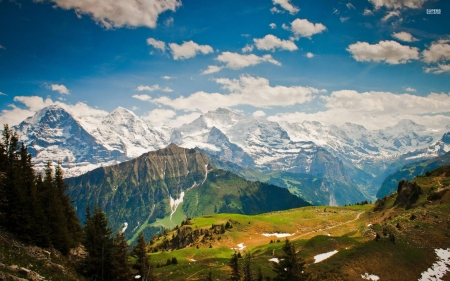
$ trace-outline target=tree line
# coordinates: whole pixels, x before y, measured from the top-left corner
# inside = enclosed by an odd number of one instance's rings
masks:
[[[139,234],[136,246],[130,251],[129,246],[122,233],[113,234],[105,214],[100,207],[95,207],[93,211],[87,205],[86,212],[86,220],[83,228],[80,223],[68,194],[68,186],[64,181],[62,168],[59,164],[53,169],[51,161],[46,164],[42,175],[35,172],[32,162],[32,158],[23,142],[19,143],[18,135],[5,124],[0,143],[0,226],[25,243],[46,248],[53,248],[68,256],[71,249],[82,245],[88,254],[82,263],[78,265],[77,270],[91,280],[104,281],[142,280],[149,281],[156,280],[148,255],[147,244],[142,233]],[[134,264],[129,261],[131,257],[135,260]]]

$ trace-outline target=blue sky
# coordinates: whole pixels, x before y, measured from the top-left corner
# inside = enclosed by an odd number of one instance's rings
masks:
[[[86,0],[14,1],[0,1],[0,122],[16,124],[46,105],[58,103],[80,118],[102,116],[119,106],[128,108],[155,126],[165,124],[176,126],[192,120],[204,112],[223,106],[274,121],[301,122],[305,120],[316,120],[327,124],[358,123],[372,129],[388,126],[406,118],[431,127],[440,128],[450,125],[450,2],[429,0],[302,1],[290,0],[238,1],[211,1],[147,0],[139,2],[127,0],[99,0],[94,7]]]

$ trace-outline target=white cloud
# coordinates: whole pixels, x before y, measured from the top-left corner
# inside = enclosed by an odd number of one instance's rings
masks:
[[[254,47],[253,45],[247,44],[243,49],[242,47],[242,52],[244,52],[244,53],[253,51]]]
[[[284,23],[282,25],[282,29],[286,30],[290,30],[289,26]]]
[[[272,28],[270,29],[275,29],[276,28],[276,24],[275,23],[272,23],[268,25]]]
[[[219,66],[213,65],[209,65],[207,70],[206,68],[206,70],[202,72],[203,75],[208,74],[210,74],[218,72],[224,68]]]
[[[294,86],[289,87],[283,86],[270,86],[269,82],[266,78],[247,76],[242,76],[238,79],[219,78],[214,80],[223,87],[222,88],[228,90],[229,94],[197,92],[187,97],[181,96],[174,99],[167,97],[161,97],[149,100],[152,103],[160,105],[168,106],[176,110],[194,111],[198,110],[204,112],[215,109],[219,107],[231,107],[239,105],[251,105],[256,107],[265,108],[273,106],[291,106],[297,104],[302,104],[313,99],[315,94],[319,94],[321,91],[312,87]]]
[[[284,13],[284,11],[280,10],[276,7],[272,7],[270,10],[272,14],[279,13]]]
[[[350,3],[347,3],[346,5],[348,9],[355,9],[354,5]]]
[[[310,52],[309,51],[306,55],[307,58],[313,58],[314,56],[314,54]]]
[[[435,74],[450,73],[450,64],[438,64],[437,66],[429,67],[424,67],[424,71],[427,73],[431,73],[430,72]]]
[[[295,6],[290,3],[290,0],[272,0],[273,4],[276,5],[278,4],[279,5],[284,9],[288,11],[291,14],[295,14],[301,10],[299,8]]]
[[[148,91],[152,92],[153,91],[157,91],[159,90],[165,92],[173,92],[173,90],[167,87],[163,88],[162,88],[157,84],[156,84],[152,86],[147,86],[141,85],[136,88],[136,90],[141,91]]]
[[[49,98],[45,99],[45,101],[42,97],[36,96],[16,96],[13,101],[21,104],[25,106],[25,108],[21,108],[14,104],[8,105],[13,109],[5,109],[1,111],[0,118],[0,124],[9,124],[10,126],[17,125],[28,117],[32,116],[39,110],[45,107],[55,104],[60,106],[77,118],[83,118],[86,120],[92,120],[95,122],[108,114],[106,111],[91,107],[84,103],[79,102],[74,105],[67,104],[57,101],[55,102]]]
[[[396,17],[400,17],[400,12],[398,11],[391,11],[387,13],[385,17],[382,18],[382,21],[386,21],[393,17],[398,16]]]
[[[165,80],[169,80],[174,78],[175,77],[167,76],[162,76],[161,78]]]
[[[211,46],[207,45],[200,45],[192,41],[187,41],[189,42],[183,42],[183,44],[179,45],[175,43],[170,43],[169,46],[171,50],[173,57],[175,60],[182,59],[188,59],[194,57],[199,53],[206,54],[212,53],[213,52],[213,48]]]
[[[165,42],[158,40],[157,40],[153,38],[148,38],[147,41],[147,45],[151,45],[152,46],[156,49],[158,49],[162,51],[163,52],[165,52],[166,46]]]
[[[410,87],[406,87],[405,90],[409,92],[415,92],[418,91],[414,88]]]
[[[184,124],[189,123],[193,121],[198,118],[202,114],[195,112],[179,116],[177,116],[176,112],[172,110],[166,109],[156,109],[147,113],[147,115],[141,116],[142,119],[148,122],[152,125],[156,127],[160,126],[165,125],[172,127],[178,127]]]
[[[264,117],[266,114],[264,111],[260,110],[256,111],[252,114],[254,117]]]
[[[135,111],[139,109],[137,106],[133,106],[132,109],[132,111]]]
[[[275,51],[275,49],[287,50],[291,51],[298,50],[298,48],[295,44],[295,43],[289,40],[282,40],[275,36],[271,34],[267,34],[264,38],[257,39],[259,38],[252,39],[255,43],[256,48],[260,50],[266,50]]]
[[[142,101],[150,101],[152,99],[151,96],[144,94],[142,95],[133,95],[132,97],[136,99],[138,99]]]
[[[7,96],[5,93],[1,92],[0,91],[0,96]]]
[[[373,15],[373,11],[369,9],[365,8],[363,14],[364,16]]]
[[[245,67],[252,66],[259,64],[263,62],[268,62],[277,65],[281,65],[281,63],[276,60],[270,55],[268,54],[261,57],[253,54],[244,55],[237,53],[228,52],[224,52],[215,59],[220,62],[225,63],[225,67],[233,69],[240,69]]]
[[[0,45],[0,49],[6,50],[6,48],[4,46]]]
[[[340,17],[340,21],[343,22],[345,22],[351,18],[349,17]]]
[[[323,31],[327,29],[324,25],[320,23],[316,23],[316,24],[310,22],[306,19],[301,19],[297,18],[291,23],[292,29],[291,29],[295,36],[300,37],[298,36],[306,37],[310,37],[315,34],[321,33]]]
[[[423,124],[432,128],[442,128],[449,124],[450,117],[442,115],[450,112],[450,95],[443,93],[432,93],[425,97],[409,94],[396,94],[388,92],[368,92],[360,93],[350,90],[334,91],[330,96],[322,96],[325,103],[326,110],[314,113],[308,113],[300,112],[271,116],[267,119],[274,121],[280,121],[297,122],[300,120],[318,121],[330,125],[332,124],[341,125],[351,120],[351,122],[363,125],[369,129],[379,129],[394,125],[401,119],[410,119],[418,123]]]
[[[428,1],[426,0],[369,0],[369,3],[370,2],[374,5],[375,9],[378,9],[384,6],[385,7],[389,9],[411,8],[416,9],[421,8],[424,3]]]
[[[56,84],[52,84],[48,87],[53,91],[56,91],[60,93],[61,94],[69,94],[70,92],[67,88],[67,87],[61,84],[62,85]]]
[[[169,26],[173,25],[174,21],[174,18],[172,17],[167,18],[164,22],[164,25],[167,26]]]
[[[436,42],[433,42],[431,46],[426,50],[422,51],[423,59],[426,63],[433,63],[441,61],[446,61],[450,60],[450,45],[448,40],[440,40]]]
[[[372,45],[366,42],[358,42],[354,44],[349,45],[347,49],[352,55],[355,60],[363,62],[366,61],[381,62],[385,62],[389,64],[402,64],[406,63],[410,61],[419,59],[419,52],[418,48],[414,47],[404,46],[395,41],[381,41],[377,44]]]
[[[392,36],[393,37],[399,40],[406,42],[414,42],[419,40],[415,38],[410,34],[410,33],[402,31],[403,32],[393,33]]]
[[[74,9],[77,15],[86,14],[98,23],[108,29],[126,26],[131,27],[145,26],[151,28],[155,28],[159,14],[169,10],[174,11],[181,5],[181,1],[177,0],[100,0],[96,1],[88,0],[49,0],[53,2],[59,7],[66,10]],[[35,2],[44,2],[44,0],[35,0]]]

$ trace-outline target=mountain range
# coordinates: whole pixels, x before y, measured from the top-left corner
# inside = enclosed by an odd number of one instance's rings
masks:
[[[450,150],[449,127],[439,130],[433,130],[409,120],[403,120],[394,126],[379,130],[368,130],[362,126],[349,123],[339,126],[328,126],[318,122],[276,123],[263,118],[246,116],[240,113],[222,108],[205,113],[192,122],[176,128],[154,127],[141,119],[132,112],[120,106],[95,124],[73,116],[57,105],[52,105],[41,110],[14,127],[31,152],[38,170],[48,161],[60,162],[65,170],[66,177],[74,177],[101,166],[106,166],[132,159],[146,152],[163,148],[172,143],[185,148],[196,148],[220,161],[233,163],[247,171],[251,170],[263,174],[273,173],[274,177],[279,179],[292,191],[294,186],[310,186],[315,177],[321,184],[313,184],[314,188],[304,199],[315,204],[341,205],[369,198],[374,198],[385,178],[405,165],[413,162],[438,156]],[[283,177],[293,174],[299,175],[295,184],[286,184],[288,180]],[[255,178],[245,176],[249,173],[239,174],[250,180]]]

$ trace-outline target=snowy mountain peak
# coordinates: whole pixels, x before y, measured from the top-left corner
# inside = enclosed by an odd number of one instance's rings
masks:
[[[225,108],[219,108],[213,111],[210,111],[201,116],[200,118],[202,118],[208,127],[216,126],[220,129],[235,125],[237,122],[243,119],[248,118],[244,115]]]
[[[400,130],[410,132],[416,131],[415,132],[419,131],[423,131],[427,129],[426,128],[424,125],[418,124],[411,120],[407,119],[403,119],[391,128],[398,130]]]
[[[31,125],[46,124],[50,126],[55,125],[59,120],[64,119],[73,119],[73,117],[64,109],[58,105],[50,105],[38,111],[34,116],[28,118],[23,122]]]

